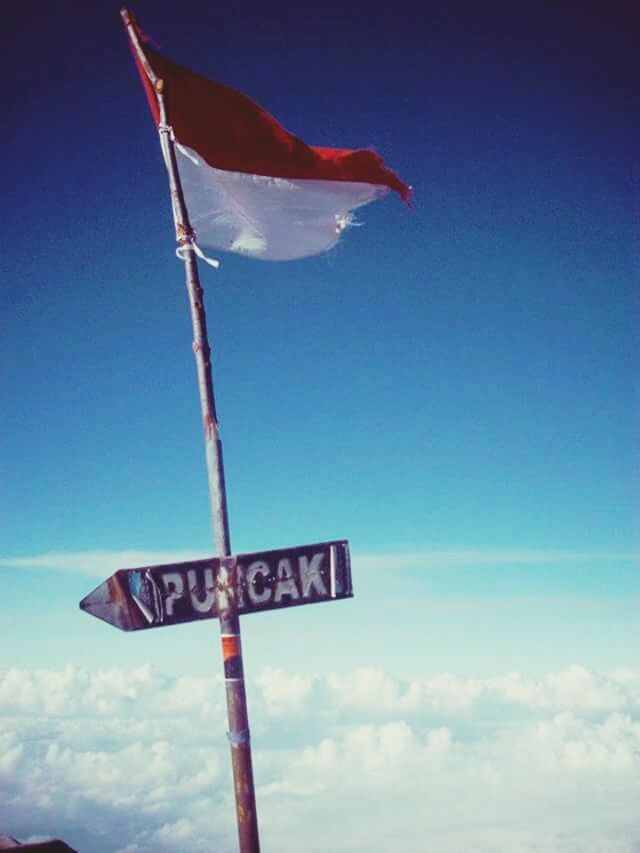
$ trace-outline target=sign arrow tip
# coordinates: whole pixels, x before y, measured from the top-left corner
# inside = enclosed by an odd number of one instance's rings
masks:
[[[79,602],[80,609],[122,630],[132,630],[137,627],[135,615],[130,612],[130,607],[127,595],[123,588],[119,571],[97,587]]]

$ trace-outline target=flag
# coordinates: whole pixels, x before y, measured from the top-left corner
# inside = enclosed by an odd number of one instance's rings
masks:
[[[278,121],[244,94],[185,69],[155,50],[129,13],[122,14],[156,126],[161,127],[161,110],[153,78],[162,79],[167,123],[172,129],[181,184],[190,221],[198,245],[267,260],[288,260],[314,255],[330,249],[353,220],[353,211],[395,190],[408,203],[412,192],[372,149],[335,149],[308,145],[283,127]]]

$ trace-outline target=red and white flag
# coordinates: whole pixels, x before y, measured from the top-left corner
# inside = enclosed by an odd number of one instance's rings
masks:
[[[244,94],[185,69],[157,52],[129,15],[133,51],[156,125],[160,127],[161,118],[157,93],[148,73],[163,81],[167,120],[176,143],[176,156],[186,204],[196,241],[200,246],[229,251],[264,260],[287,260],[310,256],[332,248],[351,221],[354,210],[394,190],[408,203],[412,192],[372,149],[349,150],[310,146],[281,126],[275,119]]]

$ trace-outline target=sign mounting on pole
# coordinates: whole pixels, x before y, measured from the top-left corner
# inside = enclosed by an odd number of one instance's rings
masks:
[[[140,630],[218,617],[220,600],[238,615],[352,597],[349,548],[345,540],[329,542],[270,551],[131,569],[120,569],[79,602],[81,609],[124,631]]]

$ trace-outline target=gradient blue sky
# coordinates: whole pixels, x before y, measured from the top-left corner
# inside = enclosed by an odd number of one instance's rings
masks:
[[[304,261],[272,265],[224,255],[221,270],[203,269],[225,453],[233,547],[240,552],[346,537],[353,550],[354,601],[246,618],[243,622],[248,672],[270,663],[300,671],[374,663],[401,674],[452,669],[463,674],[545,670],[574,663],[603,668],[638,665],[638,241],[637,76],[630,3],[591,13],[581,4],[379,4],[324,3],[315,11],[285,2],[241,7],[195,1],[178,16],[174,4],[144,1],[133,7],[142,25],[171,58],[246,92],[311,144],[375,148],[415,191],[415,210],[390,197],[361,211],[361,222],[332,253]],[[135,665],[149,661],[172,672],[218,670],[215,627],[200,624],[126,637],[77,610],[78,600],[119,565],[118,552],[211,554],[211,539],[190,326],[181,265],[175,258],[165,174],[155,133],[114,3],[25,3],[6,9],[3,87],[10,123],[5,134],[1,322],[0,666]]]

